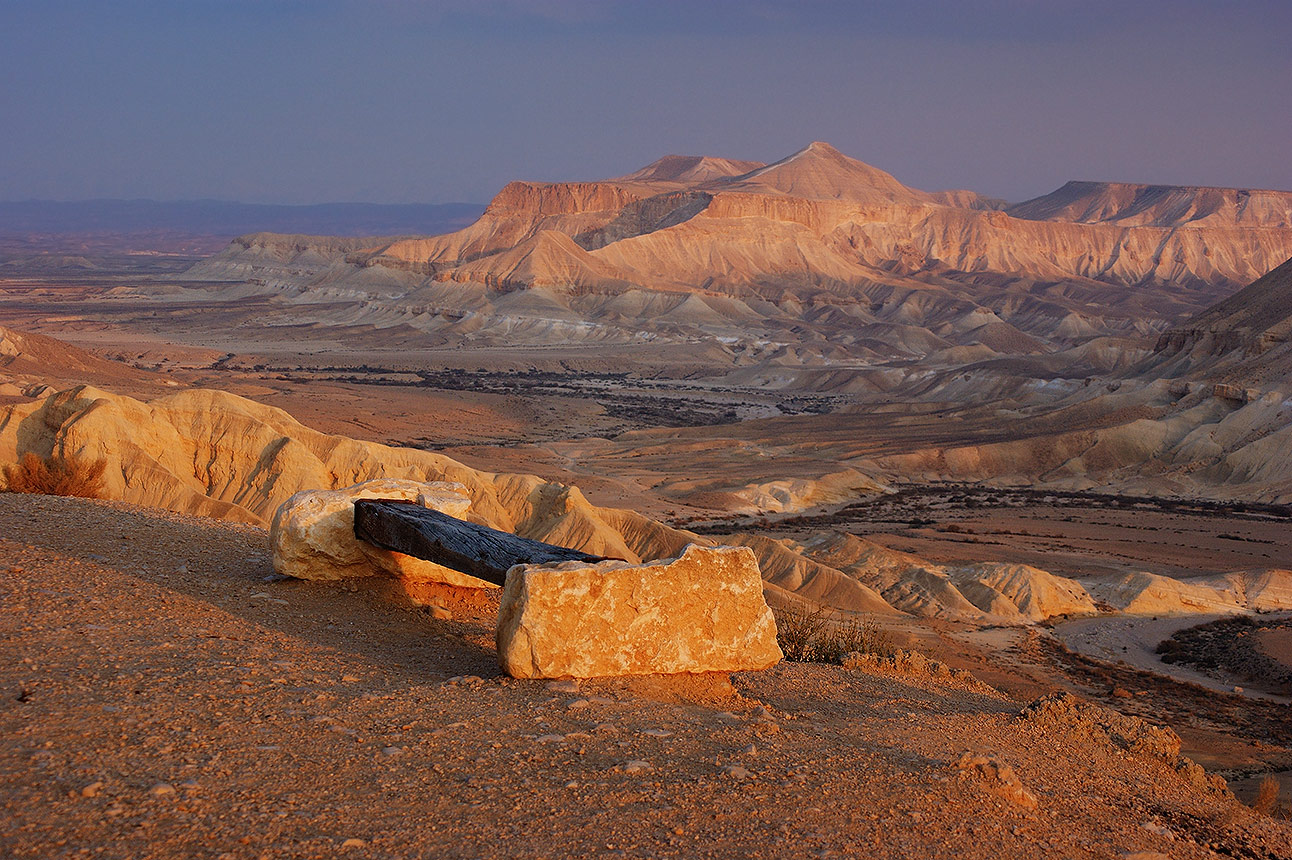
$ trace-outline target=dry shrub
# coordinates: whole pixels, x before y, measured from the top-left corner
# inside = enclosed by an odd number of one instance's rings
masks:
[[[841,663],[850,653],[876,654],[885,655],[892,651],[891,637],[872,620],[862,620],[854,618],[834,626],[819,639],[816,646],[818,662]]]
[[[18,463],[4,467],[5,481],[9,492],[94,498],[102,498],[106,495],[103,479],[106,468],[105,462],[53,456],[47,459],[42,458],[32,452],[26,452]]]
[[[825,607],[818,607],[814,610],[790,607],[776,613],[778,642],[787,660],[799,662],[813,662],[839,664],[852,652],[886,654],[892,650],[890,637],[874,621],[855,619],[837,623],[828,617]]]
[[[1255,811],[1274,818],[1285,819],[1292,819],[1292,811],[1280,804],[1280,782],[1272,776],[1265,776],[1260,783],[1257,796],[1252,805]]]
[[[813,661],[814,645],[828,624],[823,606],[811,611],[802,608],[790,607],[776,613],[778,643],[787,660],[799,662]]]

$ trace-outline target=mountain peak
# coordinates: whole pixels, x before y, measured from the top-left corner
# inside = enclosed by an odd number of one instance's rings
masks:
[[[813,199],[831,199],[862,203],[903,201],[913,203],[925,203],[933,201],[929,194],[908,187],[886,172],[844,154],[830,144],[822,141],[814,141],[790,156],[741,176],[731,185],[733,189],[767,193],[771,192]]]
[[[661,181],[691,183],[699,183],[739,176],[764,166],[763,162],[747,161],[708,156],[678,155],[670,153],[636,171],[618,178],[625,181]]]

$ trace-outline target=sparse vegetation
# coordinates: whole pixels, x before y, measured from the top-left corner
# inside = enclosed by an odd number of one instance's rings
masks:
[[[1276,819],[1292,821],[1292,809],[1280,802],[1280,784],[1276,778],[1267,775],[1262,780],[1259,787],[1257,796],[1252,805],[1255,811]]]
[[[6,466],[3,470],[6,488],[9,492],[94,498],[102,498],[106,495],[103,479],[106,468],[106,462],[54,456],[44,459],[32,452],[26,452],[18,463]]]
[[[792,661],[840,664],[851,652],[887,654],[892,651],[891,638],[873,620],[852,618],[841,622],[829,617],[824,606],[811,610],[800,608],[786,608],[776,613],[778,642],[787,659]]]

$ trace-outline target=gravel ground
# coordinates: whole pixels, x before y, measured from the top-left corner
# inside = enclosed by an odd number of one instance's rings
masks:
[[[1120,857],[1148,851],[1171,857],[1292,857],[1292,829],[1187,782],[1166,760],[1124,749],[1088,727],[1062,728],[1020,718],[1017,702],[947,686],[930,677],[892,678],[821,666],[785,664],[763,673],[575,682],[518,681],[500,675],[495,665],[488,605],[440,619],[398,600],[387,585],[346,586],[274,580],[264,530],[113,503],[0,494],[0,856],[157,858],[416,857]]]

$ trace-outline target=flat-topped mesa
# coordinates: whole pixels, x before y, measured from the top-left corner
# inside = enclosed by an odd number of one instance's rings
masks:
[[[507,184],[492,200],[484,212],[485,216],[507,216],[520,213],[531,216],[561,215],[580,212],[618,210],[651,192],[642,193],[612,182],[576,182],[542,183],[514,181]]]
[[[1159,185],[1092,181],[1069,181],[1053,192],[1010,206],[1006,210],[1011,217],[1037,221],[1063,221],[1089,224],[1106,223],[1128,226],[1175,227],[1180,226],[1227,226],[1292,228],[1292,192],[1286,191],[1198,186]]]

